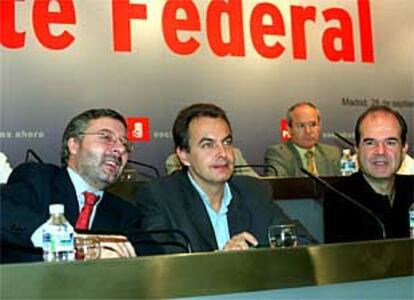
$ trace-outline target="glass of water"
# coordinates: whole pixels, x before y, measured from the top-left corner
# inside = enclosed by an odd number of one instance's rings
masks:
[[[100,257],[100,242],[98,238],[93,236],[83,235],[79,235],[75,237],[75,254],[76,260],[92,260],[99,259]]]
[[[283,248],[292,247],[297,245],[297,237],[296,233],[295,226],[294,224],[281,224],[277,225],[273,225],[269,226],[268,231],[268,235],[269,243],[271,248]]]

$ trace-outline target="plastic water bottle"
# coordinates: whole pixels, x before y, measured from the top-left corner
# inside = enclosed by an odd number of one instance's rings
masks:
[[[53,204],[49,206],[50,217],[47,222],[43,226],[43,259],[48,262],[59,261],[71,261],[75,259],[74,242],[74,229],[64,216],[64,208],[63,204]]]
[[[410,237],[413,238],[414,238],[414,205],[413,203],[409,209],[409,221],[410,233]]]
[[[343,149],[342,152],[342,156],[340,162],[341,175],[343,176],[347,176],[352,175],[355,171],[356,173],[356,164],[355,160],[351,155],[350,149]]]

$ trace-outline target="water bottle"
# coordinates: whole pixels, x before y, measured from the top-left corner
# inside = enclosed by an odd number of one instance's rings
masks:
[[[414,238],[414,205],[413,203],[409,209],[409,220],[410,236],[412,238]]]
[[[43,226],[42,234],[43,240],[43,259],[48,262],[59,261],[71,261],[75,259],[74,242],[74,229],[64,216],[64,208],[63,204],[53,204],[49,206],[50,217],[47,222]]]
[[[342,156],[340,161],[340,165],[341,175],[343,176],[347,176],[352,175],[355,171],[356,173],[356,163],[354,159],[351,155],[350,149],[343,149],[342,152]]]

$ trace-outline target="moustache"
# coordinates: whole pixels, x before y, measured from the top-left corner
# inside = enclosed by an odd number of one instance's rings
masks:
[[[121,157],[120,157],[116,155],[105,155],[103,161],[106,162],[112,162],[118,165],[119,166],[121,166],[122,162]]]

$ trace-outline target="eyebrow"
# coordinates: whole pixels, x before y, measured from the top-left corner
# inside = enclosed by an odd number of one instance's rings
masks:
[[[203,143],[204,142],[214,142],[215,140],[211,138],[203,137],[198,143],[199,145]],[[227,135],[225,138],[224,137],[221,141],[221,142],[225,141],[229,139],[233,139],[232,134]]]
[[[385,138],[384,141],[399,141],[401,140],[397,137],[388,137],[390,138]],[[367,137],[369,138],[365,138],[361,141],[363,142],[368,141],[380,141],[374,138],[371,138]]]
[[[117,134],[116,132],[110,129],[106,128],[102,128],[102,129],[95,131],[98,133],[108,133],[112,134],[116,136]],[[123,138],[127,140],[128,140],[128,135],[126,134],[122,134],[118,137],[121,138]]]
[[[198,143],[199,145],[203,143],[204,142],[211,142],[215,141],[211,138],[209,138],[203,137]]]

